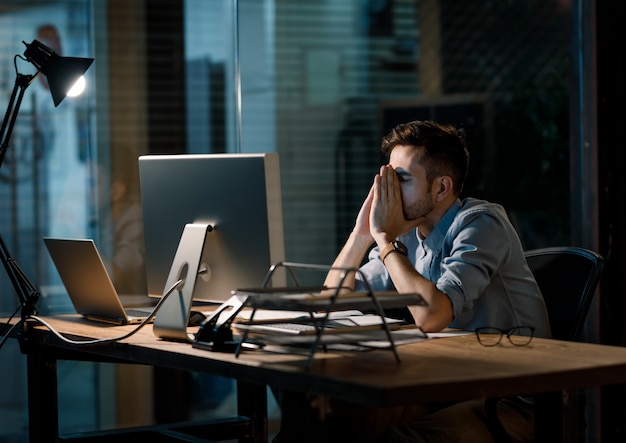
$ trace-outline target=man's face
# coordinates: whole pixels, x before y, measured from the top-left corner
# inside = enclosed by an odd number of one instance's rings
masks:
[[[399,178],[402,198],[404,215],[407,220],[415,220],[424,217],[433,210],[435,201],[432,190],[432,184],[427,182],[426,172],[418,161],[420,155],[422,150],[409,146],[399,145],[394,147],[390,155],[389,164],[394,167]]]

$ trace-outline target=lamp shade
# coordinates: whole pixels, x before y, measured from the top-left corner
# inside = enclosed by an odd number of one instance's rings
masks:
[[[29,44],[22,42],[27,46],[24,55],[27,60],[35,66],[37,70],[46,76],[55,107],[59,105],[66,96],[68,92],[78,79],[83,75],[93,62],[92,58],[63,57],[58,55],[51,48],[36,40]]]

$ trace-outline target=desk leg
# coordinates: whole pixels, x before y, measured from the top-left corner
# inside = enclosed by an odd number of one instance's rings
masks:
[[[39,443],[58,442],[58,417],[57,374],[56,360],[40,352],[32,352],[27,354],[28,383],[29,438],[30,443]]]
[[[320,419],[318,409],[311,407],[311,402],[306,393],[283,390],[279,392],[279,402],[281,406],[281,415],[280,442],[289,442],[314,443],[328,441],[326,437],[327,430],[324,421]]]
[[[268,436],[267,407],[267,389],[265,385],[237,381],[237,406],[239,415],[249,417],[253,423],[250,438],[240,439],[240,442],[267,442]]]
[[[537,443],[550,442],[560,442],[575,443],[580,440],[578,433],[578,408],[577,395],[576,391],[560,391],[549,393],[539,394],[535,396],[535,440]]]

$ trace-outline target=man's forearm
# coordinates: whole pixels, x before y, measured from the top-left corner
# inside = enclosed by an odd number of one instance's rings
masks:
[[[333,264],[332,268],[358,268],[373,242],[372,238],[368,236],[352,233],[349,237]],[[355,272],[350,272],[344,277],[344,271],[341,269],[332,269],[328,274],[324,283],[327,288],[336,288],[340,286],[344,289],[354,290],[355,285]]]

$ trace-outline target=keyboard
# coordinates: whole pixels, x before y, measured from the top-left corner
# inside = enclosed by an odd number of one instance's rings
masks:
[[[264,323],[260,322],[249,324],[235,324],[235,327],[253,332],[275,334],[304,335],[309,335],[317,333],[318,329],[312,323],[290,322],[270,322]],[[340,328],[361,327],[372,327],[370,328],[382,327],[380,317],[376,315],[363,315],[359,316],[333,319],[329,319],[325,324],[325,328],[330,330]],[[386,323],[397,325],[403,323],[401,320],[386,318]],[[322,323],[317,323],[320,327]]]
[[[269,323],[267,324],[261,324],[247,325],[245,329],[249,329],[251,332],[255,332],[285,334],[301,335],[316,334],[316,327],[310,324],[292,323]],[[235,325],[238,327],[241,325]]]
[[[146,309],[128,308],[125,311],[128,317],[147,317],[151,314],[151,310],[147,308]]]

